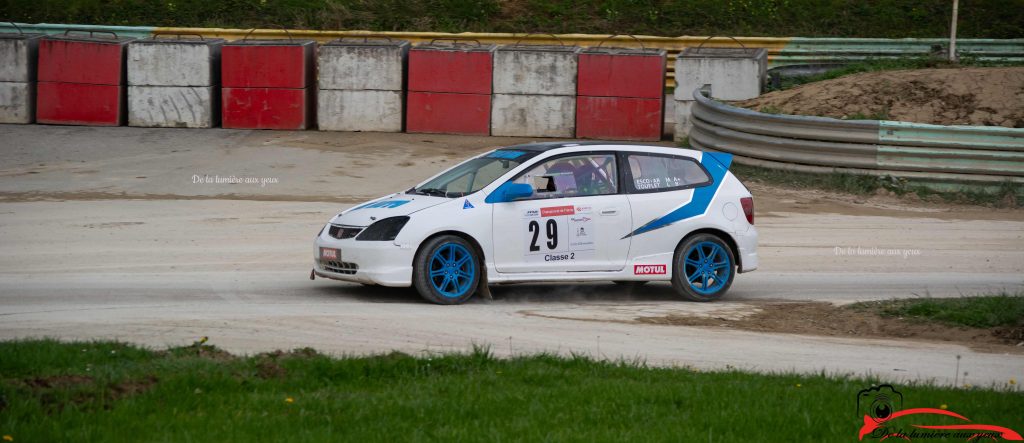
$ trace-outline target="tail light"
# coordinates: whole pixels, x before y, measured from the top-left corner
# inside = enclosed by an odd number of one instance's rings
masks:
[[[750,225],[754,225],[754,206],[752,197],[744,197],[740,199],[740,200],[743,211],[745,216],[747,220]]]

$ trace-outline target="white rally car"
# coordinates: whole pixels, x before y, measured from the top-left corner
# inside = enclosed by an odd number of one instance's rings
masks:
[[[478,292],[489,296],[488,283],[612,281],[624,285],[640,285],[649,281],[670,281],[681,296],[694,301],[715,301],[728,290],[736,274],[755,270],[758,265],[752,195],[729,170],[732,155],[675,148],[592,142],[554,142],[509,146],[472,158],[429,179],[414,188],[350,208],[333,217],[314,242],[314,269],[310,275],[371,285],[415,287],[426,300],[441,304],[463,303]]]

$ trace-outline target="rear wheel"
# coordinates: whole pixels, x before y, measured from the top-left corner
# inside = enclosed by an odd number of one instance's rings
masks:
[[[672,284],[678,293],[689,300],[703,302],[718,300],[730,287],[735,274],[735,258],[731,249],[720,237],[710,234],[699,234],[687,239],[677,247],[674,258]]]
[[[474,248],[469,242],[457,236],[445,235],[428,240],[420,249],[415,256],[413,282],[415,287],[422,297],[428,301],[439,304],[460,304],[472,297],[478,285],[480,276],[479,261]]]

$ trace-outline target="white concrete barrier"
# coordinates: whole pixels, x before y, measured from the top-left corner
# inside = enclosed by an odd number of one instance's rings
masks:
[[[494,94],[492,104],[492,136],[526,136],[572,138],[575,132],[576,102],[575,96]]]
[[[405,77],[409,47],[409,43],[405,41],[373,38],[353,38],[336,40],[323,45],[319,48],[318,57],[319,67],[318,126],[320,130],[335,131],[358,131],[399,132],[403,131]]]
[[[570,46],[544,46],[510,45],[501,47],[495,53],[493,85],[495,94],[558,95],[575,95],[577,91],[578,58],[579,48]]]
[[[347,131],[402,132],[404,94],[401,90],[391,91],[363,90],[328,90],[320,89],[318,100],[318,125],[320,130]]]
[[[571,138],[575,136],[576,122],[576,101],[579,48],[574,46],[516,45],[500,46],[495,54],[493,69],[493,99],[491,111],[491,133],[496,136],[557,137]]]
[[[206,87],[188,86],[128,86],[129,126],[148,127],[210,128],[217,125],[216,113],[219,108],[219,88],[211,86]]]
[[[685,49],[678,55],[675,66],[675,140],[681,140],[688,136],[692,124],[689,119],[694,90],[710,84],[712,97],[719,100],[745,100],[759,96],[765,83],[767,66],[767,51],[762,48],[708,48],[698,47]]]
[[[219,125],[220,69],[220,53],[224,40],[218,39],[184,38],[178,35],[177,38],[156,38],[135,41],[129,44],[127,59],[129,126],[154,127],[210,128]]]
[[[42,34],[4,33],[0,35],[0,123],[27,124],[35,121],[35,100],[38,54],[38,42]]]

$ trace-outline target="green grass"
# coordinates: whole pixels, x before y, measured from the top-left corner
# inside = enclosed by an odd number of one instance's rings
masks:
[[[244,28],[277,25],[295,28],[324,29],[366,29],[382,31],[442,31],[588,33],[618,33],[672,36],[695,35],[866,37],[946,37],[948,33],[951,6],[949,2],[930,0],[484,0],[232,0],[216,1],[194,0],[0,0],[0,18],[30,22],[126,25],[232,27]],[[972,0],[962,5],[959,12],[958,35],[963,38],[1024,38],[1024,0]]]
[[[934,321],[949,325],[982,328],[988,328],[1004,326],[1024,326],[1024,291],[1014,294],[1003,293],[998,295],[951,298],[928,298],[902,299],[874,302],[865,302],[852,305],[854,309],[866,309],[888,317],[898,317],[926,321]]]
[[[760,375],[735,371],[699,372],[684,368],[652,368],[636,362],[600,362],[581,357],[562,358],[544,354],[499,361],[482,348],[469,355],[438,355],[425,359],[397,353],[361,358],[330,358],[309,350],[244,357],[226,355],[206,346],[154,351],[112,342],[64,343],[48,340],[0,342],[0,388],[5,406],[0,406],[0,434],[13,436],[15,442],[114,441],[628,441],[852,441],[861,422],[855,403],[857,392],[876,381],[817,375]],[[955,389],[919,384],[901,387],[906,407],[937,407],[942,404],[974,420],[1021,428],[1020,413],[1024,394],[1008,382],[985,388]]]
[[[778,87],[769,82],[765,92],[790,89],[804,84],[833,79],[857,73],[899,70],[972,67],[1022,66],[1024,63],[1016,62],[987,61],[968,56],[962,56],[956,64],[941,56],[923,57],[909,57],[873,59],[847,64],[820,74],[807,76],[789,77],[782,78]],[[887,119],[886,115],[861,115],[861,119]]]
[[[742,181],[758,182],[776,186],[801,189],[815,189],[857,195],[871,195],[881,190],[890,191],[899,196],[915,195],[924,200],[953,203],[1015,208],[1021,206],[1021,198],[1024,194],[1024,187],[1007,182],[992,190],[965,189],[957,192],[935,190],[897,177],[861,175],[848,173],[813,173],[775,169],[744,165],[734,163],[729,169]]]

